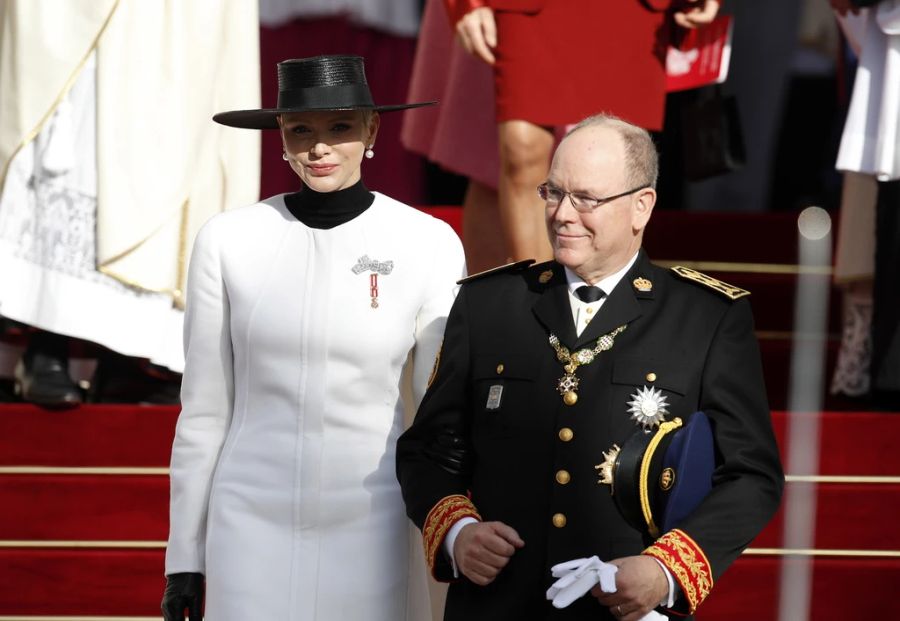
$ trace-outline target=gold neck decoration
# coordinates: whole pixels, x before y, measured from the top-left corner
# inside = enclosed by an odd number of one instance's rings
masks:
[[[627,328],[625,324],[598,338],[595,347],[591,349],[585,348],[572,353],[565,346],[561,345],[558,338],[552,332],[549,337],[549,342],[555,351],[558,359],[563,365],[565,373],[558,382],[557,389],[566,405],[574,405],[578,399],[577,392],[579,381],[575,374],[579,366],[590,364],[599,354],[612,348],[614,344],[615,337]]]

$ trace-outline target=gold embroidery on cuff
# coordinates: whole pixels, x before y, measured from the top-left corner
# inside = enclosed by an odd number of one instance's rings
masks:
[[[712,570],[708,560],[703,551],[695,541],[683,531],[679,529],[674,529],[664,535],[643,552],[660,560],[671,572],[680,585],[689,605],[689,614],[694,614],[697,608],[709,594],[713,586]]]
[[[435,558],[447,532],[458,520],[464,517],[473,517],[481,521],[480,516],[471,501],[465,496],[457,494],[443,498],[432,508],[425,520],[423,527],[423,536],[426,559],[430,572],[434,577]]]

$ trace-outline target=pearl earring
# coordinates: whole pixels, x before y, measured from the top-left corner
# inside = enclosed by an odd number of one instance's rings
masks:
[[[371,159],[374,157],[375,153],[373,147],[375,145],[370,145],[366,149],[364,154],[367,159]]]
[[[286,153],[287,152],[283,152],[282,154],[282,158],[284,161],[288,161],[289,159]]]

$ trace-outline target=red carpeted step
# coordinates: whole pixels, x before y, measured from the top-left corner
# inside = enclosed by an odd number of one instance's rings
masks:
[[[160,467],[168,465],[176,419],[180,408],[174,406],[88,405],[69,410],[53,411],[25,404],[2,404],[0,408],[0,466],[23,466],[27,465],[68,466]]]
[[[162,541],[168,537],[168,518],[169,484],[167,476],[53,475],[0,475],[0,497],[4,508],[0,513],[0,531],[2,539],[19,541],[26,540],[101,540]]]
[[[644,246],[652,260],[681,260],[792,264],[797,260],[797,214],[789,212],[770,213],[698,212],[655,210],[644,236]]]
[[[0,549],[0,614],[7,616],[25,615],[108,616],[159,616],[161,599],[164,587],[164,550],[122,550]]]
[[[895,513],[900,504],[900,484],[871,482],[867,483],[818,483],[815,491],[816,507],[814,541],[814,548],[828,550],[900,550],[900,530],[883,527],[886,509]],[[752,548],[784,548],[783,528],[784,524],[784,504],[772,520],[752,544]],[[813,484],[789,481],[786,487],[786,494],[798,491],[801,487]]]
[[[710,270],[709,275],[751,292],[750,301],[753,312],[756,331],[768,332],[784,332],[789,333],[795,331],[795,303],[798,278],[797,274],[776,274],[733,272],[719,272]],[[841,298],[837,290],[832,287],[829,276],[814,276],[814,283],[827,288],[829,292],[829,305],[825,322],[825,333],[839,334],[841,330]]]
[[[856,558],[796,558],[783,561],[787,563],[812,563],[813,573],[809,618],[818,621],[837,621],[891,618],[890,612],[900,580],[900,559]],[[778,619],[778,598],[783,565],[780,557],[762,557],[745,555],[734,564],[715,585],[713,590],[696,615],[697,621],[753,621]]]
[[[797,261],[797,214],[789,212],[771,213],[699,212],[656,210],[645,232],[643,244],[652,260],[719,261],[746,263],[793,264]],[[456,206],[434,206],[419,208],[449,223],[461,236],[462,228],[463,208]]]
[[[136,547],[158,545],[166,536],[167,478],[163,475],[23,474],[7,467],[52,463],[78,467],[99,465],[158,467],[167,465],[177,408],[90,406],[67,412],[48,412],[24,406],[0,406],[0,458],[7,470],[0,478],[0,538],[9,541],[70,541],[68,549],[0,547],[0,615],[156,615],[162,586],[163,550]],[[820,444],[820,474],[836,476],[900,476],[900,455],[893,449],[900,432],[900,416],[886,413],[842,412],[791,414],[775,411],[772,420],[784,456],[789,438],[791,421],[819,421],[819,436],[809,439]],[[900,550],[899,536],[888,533],[889,518],[900,501],[900,483],[819,483],[815,547],[828,550]],[[853,618],[852,610],[868,616],[871,608],[885,608],[893,595],[884,584],[896,584],[900,575],[900,560],[869,557],[816,558],[814,582],[814,619]],[[726,574],[701,612],[701,620],[767,618],[777,603],[780,557],[745,556]],[[782,513],[753,544],[754,548],[782,548]],[[141,542],[130,549],[81,549],[78,541],[111,541]],[[867,602],[861,612],[858,594],[865,588]],[[790,482],[788,490],[804,484]],[[841,580],[846,588],[834,588]]]
[[[793,346],[791,338],[778,335],[769,335],[762,333],[758,334],[764,375],[770,407],[774,410],[782,410],[788,407],[792,350]],[[837,338],[829,337],[826,343],[826,359],[824,369],[824,388],[826,392],[830,385],[839,347],[839,342]],[[829,394],[824,394],[823,399],[824,408],[831,408],[837,401]]]
[[[900,452],[896,451],[897,439],[900,435],[900,413],[880,412],[845,412],[789,413],[781,411],[772,412],[772,418],[779,446],[782,452],[782,459],[786,461],[786,449],[789,438],[788,417],[811,419],[817,419],[819,426],[819,474],[833,476],[900,476]],[[790,463],[785,463],[790,475]]]
[[[0,496],[8,510],[0,513],[0,531],[5,539],[33,541],[86,540],[165,541],[168,531],[168,483],[166,477],[104,476],[97,477],[28,475],[0,477]],[[862,483],[824,483],[818,485],[815,548],[863,550],[900,549],[900,531],[881,529],[879,523],[886,507],[900,507],[900,484]],[[780,510],[771,523],[753,543],[754,548],[782,548],[783,514]],[[788,482],[788,490],[808,483]]]
[[[0,582],[0,611],[5,615],[157,615],[163,584],[163,552],[155,550],[118,551],[98,550],[13,550],[0,550],[0,565],[9,569],[11,578]],[[900,580],[900,559],[856,558],[801,558],[783,561],[789,563],[812,563],[812,585],[811,618],[820,621],[855,619],[884,618]],[[697,621],[777,619],[778,596],[782,570],[782,558],[746,555],[735,563],[718,582],[697,615]]]

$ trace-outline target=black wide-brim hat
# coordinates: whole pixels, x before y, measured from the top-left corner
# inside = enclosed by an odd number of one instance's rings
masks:
[[[612,471],[612,492],[614,501],[619,511],[628,523],[647,537],[654,539],[674,528],[694,511],[711,490],[713,473],[715,468],[715,447],[709,418],[702,412],[696,412],[689,417],[685,425],[679,417],[664,423],[649,433],[639,429],[629,438],[618,452]]]
[[[287,60],[277,64],[279,90],[276,108],[228,111],[214,115],[212,120],[227,126],[252,129],[278,129],[277,116],[282,114],[315,111],[340,110],[366,110],[385,112],[434,105],[435,101],[390,105],[375,105],[365,75],[363,58],[358,56],[340,55],[331,55]]]

